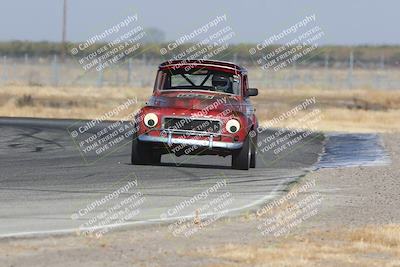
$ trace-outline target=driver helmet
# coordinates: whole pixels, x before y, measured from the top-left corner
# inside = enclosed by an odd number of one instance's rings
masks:
[[[212,85],[215,89],[219,91],[228,92],[228,94],[231,90],[231,83],[228,75],[220,74],[214,74],[212,80]]]

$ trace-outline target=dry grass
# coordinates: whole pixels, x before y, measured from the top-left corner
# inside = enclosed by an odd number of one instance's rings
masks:
[[[315,97],[316,101],[315,107],[321,110],[321,120],[315,124],[315,130],[324,131],[366,132],[383,132],[400,131],[400,125],[399,121],[400,115],[400,91],[390,91],[366,89],[344,90],[322,90],[314,88],[300,88],[295,90],[269,90],[261,91],[260,96],[256,98],[257,113],[262,123],[272,119],[291,109],[308,98]],[[297,120],[308,113],[309,111],[300,112],[294,117],[276,124],[276,126],[289,126],[296,123]]]
[[[400,116],[400,91],[373,90],[369,89],[343,90],[323,90],[316,88],[299,88],[295,90],[286,89],[266,90],[260,89],[260,95],[253,100],[257,109],[257,114],[261,124],[291,109],[307,98],[315,97],[317,102],[316,107],[321,110],[322,118],[318,123],[314,125],[316,130],[327,131],[371,132],[381,132],[400,131],[398,120]],[[29,117],[62,118],[91,119],[111,110],[128,99],[138,97],[139,103],[128,112],[132,112],[139,108],[148,98],[151,94],[151,88],[105,87],[107,88],[81,87],[34,87],[14,85],[0,87],[0,116]],[[307,113],[301,111],[297,116],[279,123],[277,127],[293,125],[298,119]],[[121,113],[119,119],[127,115]]]
[[[132,109],[124,113],[120,113],[120,117],[116,117],[115,119],[123,118],[128,113],[132,112],[140,108],[151,94],[151,89],[126,88],[122,87],[114,88],[109,87],[105,88],[81,87],[37,87],[21,86],[13,85],[15,86],[0,87],[0,116],[19,117],[63,118],[88,119],[92,119],[97,117],[123,103],[129,98],[134,100],[137,96],[138,104],[131,107]]]
[[[320,121],[311,127],[313,130],[322,131],[357,132],[361,133],[366,132],[396,132],[400,131],[400,126],[399,122],[400,114],[400,109],[394,109],[383,111],[364,110],[358,109],[336,108],[323,107],[319,106],[322,116]],[[278,108],[268,109],[262,112],[258,108],[257,111],[261,126],[266,123],[274,117],[277,117],[288,109]],[[274,127],[285,127],[296,128],[295,125],[299,125],[297,119],[307,115],[307,112],[299,112],[298,115],[290,119],[274,124]]]
[[[384,226],[369,226],[350,230],[320,231],[307,233],[278,240],[276,243],[261,246],[234,244],[229,244],[219,247],[200,249],[193,254],[193,256],[207,256],[230,262],[229,264],[215,265],[210,266],[400,266],[400,225],[386,225]]]
[[[308,98],[315,97],[316,101],[315,107],[321,110],[321,120],[315,125],[315,130],[326,131],[367,132],[383,132],[400,131],[400,125],[397,120],[400,118],[400,91],[370,90],[323,90],[316,88],[298,88],[295,90],[267,90],[261,91],[260,95],[254,101],[257,108],[257,115],[261,123],[265,122],[279,116],[283,113],[293,108]],[[304,111],[289,119],[276,124],[277,127],[288,126],[295,124],[297,120],[307,114],[310,111]]]

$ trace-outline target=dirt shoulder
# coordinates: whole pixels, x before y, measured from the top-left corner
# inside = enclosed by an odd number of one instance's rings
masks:
[[[400,223],[400,210],[393,207],[400,205],[400,172],[398,166],[400,166],[400,149],[399,145],[400,139],[400,134],[384,134],[383,138],[385,146],[391,158],[391,165],[387,166],[361,167],[342,168],[332,169],[321,169],[308,175],[306,179],[315,179],[318,191],[324,196],[319,215],[308,227],[320,228],[324,226],[330,226],[334,227],[343,226],[349,227],[362,226],[368,224],[379,224]]]
[[[100,239],[72,236],[0,240],[0,258],[1,266],[183,266],[395,266],[400,264],[400,212],[398,208],[400,204],[400,172],[398,168],[400,164],[400,134],[383,134],[383,140],[393,162],[389,166],[359,167],[317,170],[302,178],[300,185],[310,184],[304,191],[299,190],[300,186],[292,188],[297,194],[278,207],[265,206],[264,212],[245,214],[238,218],[225,218],[204,227],[190,237],[172,235],[167,226],[137,227],[110,232]],[[302,216],[302,220],[297,224],[286,223],[287,232],[279,236],[272,234],[261,234],[270,224],[265,219],[275,217],[279,212],[288,208],[292,211],[296,211],[295,205],[308,197],[317,195],[319,200],[310,210],[309,216]]]

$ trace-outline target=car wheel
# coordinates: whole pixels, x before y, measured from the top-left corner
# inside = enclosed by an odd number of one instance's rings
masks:
[[[232,167],[233,169],[244,170],[248,170],[250,166],[251,153],[249,136],[247,136],[243,144],[242,148],[237,151],[232,152]]]
[[[157,152],[153,152],[151,161],[152,161],[153,164],[160,164],[161,162],[161,153]]]
[[[135,135],[132,142],[132,144],[131,161],[132,165],[147,165],[153,163],[151,147],[150,145],[140,141],[138,139]]]
[[[254,135],[254,136],[251,140],[251,145],[250,143],[251,151],[250,168],[255,168],[256,166],[256,160],[257,144],[257,134],[255,130]]]

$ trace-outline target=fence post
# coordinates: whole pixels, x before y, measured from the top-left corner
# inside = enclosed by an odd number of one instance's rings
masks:
[[[132,64],[132,58],[129,58],[128,60],[127,69],[128,73],[127,74],[127,85],[130,86],[131,84],[131,80],[132,76],[131,78]]]
[[[2,79],[4,83],[7,82],[8,78],[7,60],[7,56],[3,56],[3,72]]]
[[[103,68],[99,68],[101,69],[98,71],[97,83],[97,87],[100,88],[103,86]]]
[[[145,53],[142,54],[143,65],[147,65],[147,58]]]
[[[384,62],[384,55],[382,52],[380,59],[379,65],[377,73],[375,80],[376,85],[374,86],[379,89],[382,87],[382,81],[386,80],[383,78],[384,74],[384,67],[385,69]]]
[[[350,89],[353,87],[353,74],[354,62],[354,58],[353,51],[350,52],[349,61],[349,66],[348,81],[348,85]]]
[[[325,73],[325,82],[328,88],[330,87],[329,70],[329,55],[327,52],[325,55],[324,69]]]
[[[59,75],[58,62],[57,55],[54,55],[52,65],[52,82],[53,86],[57,87],[59,83]]]
[[[113,68],[114,69],[115,81],[115,86],[119,86],[119,65],[116,63]]]
[[[262,69],[261,76],[261,80],[260,84],[262,84],[259,86],[271,87],[270,82],[269,76],[268,74],[268,70],[266,70]],[[256,67],[259,68],[261,67]]]
[[[296,75],[297,71],[295,70],[297,70],[296,61],[293,61],[290,75],[290,89],[293,89],[296,85],[296,79],[297,79]]]
[[[12,79],[15,81],[19,80],[17,78],[17,73],[16,68],[17,68],[15,60],[14,61],[12,65]]]

